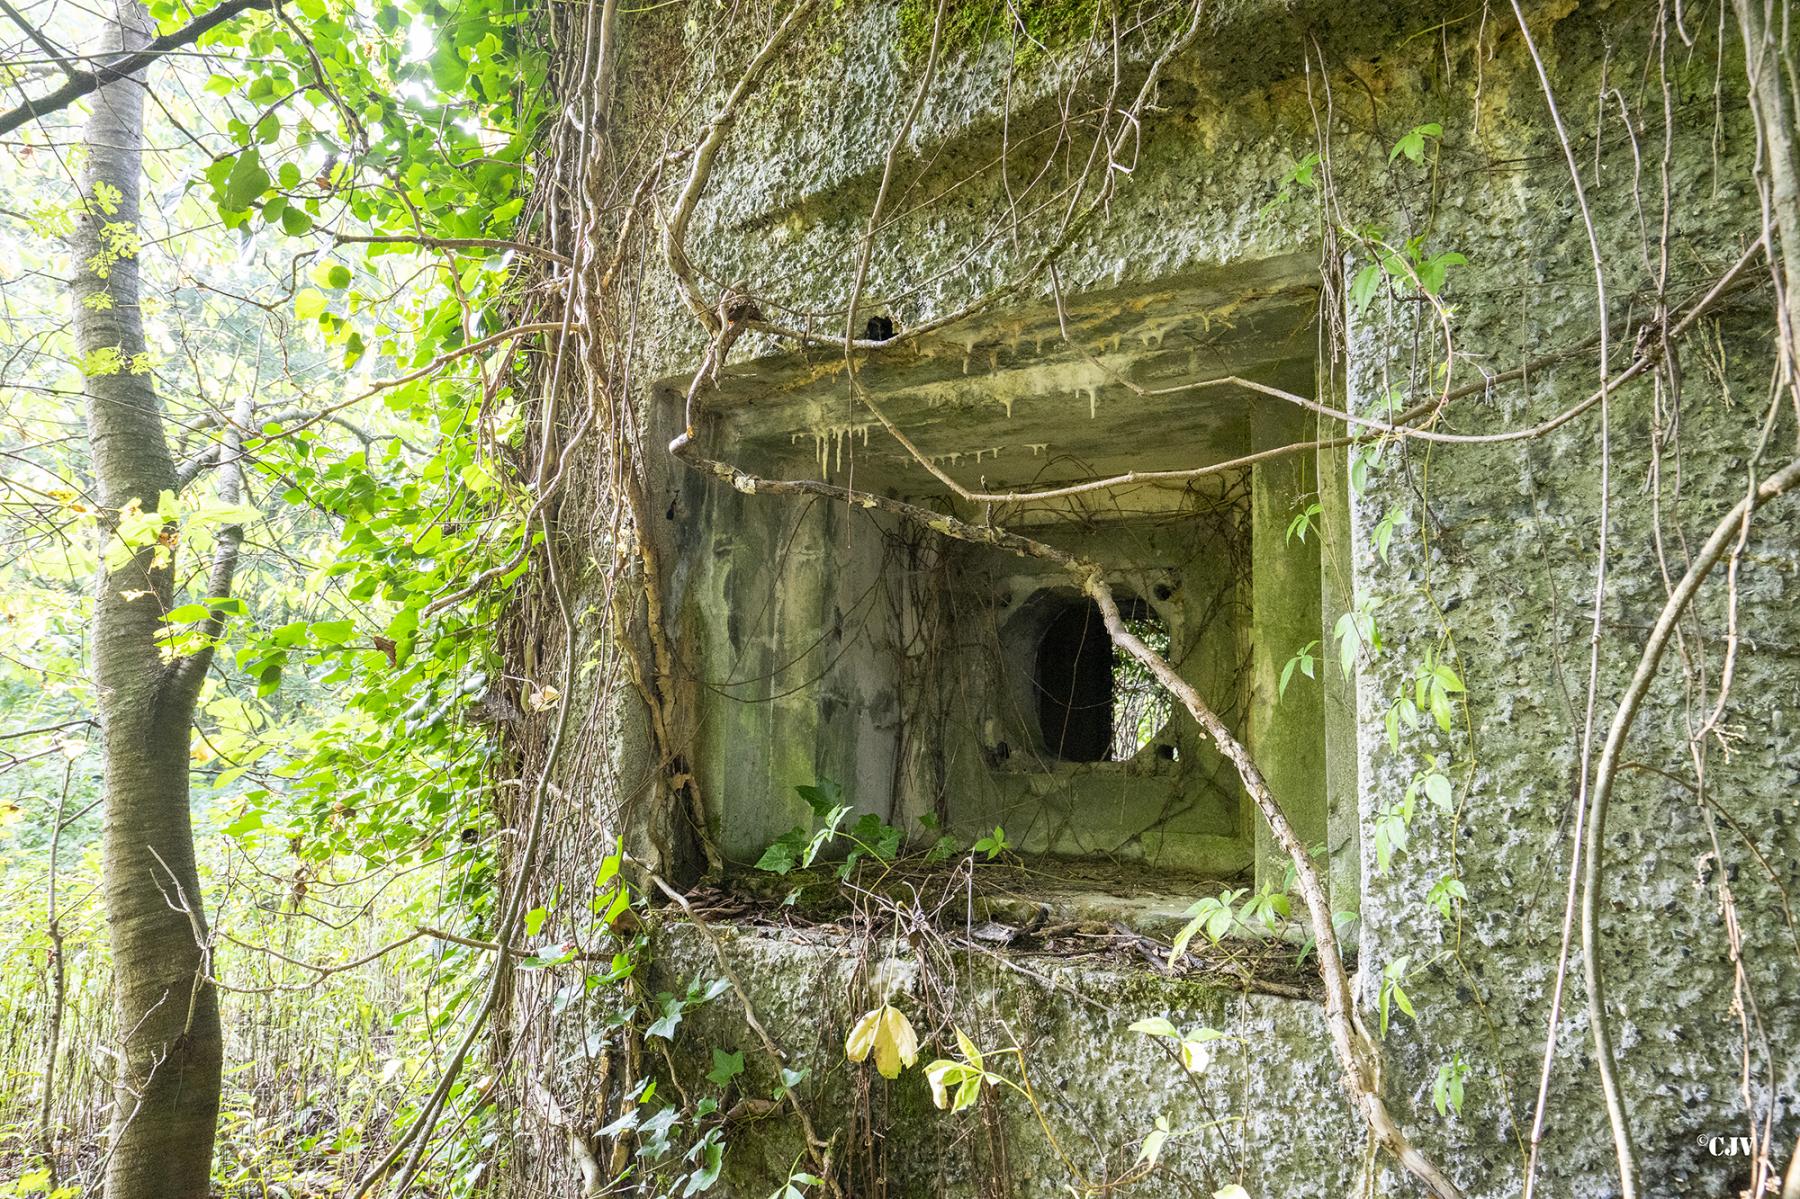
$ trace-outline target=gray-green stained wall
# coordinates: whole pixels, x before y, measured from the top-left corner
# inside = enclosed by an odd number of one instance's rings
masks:
[[[1604,444],[1610,454],[1611,552],[1600,671],[1602,728],[1681,558],[1744,490],[1773,365],[1765,298],[1710,321],[1686,352],[1679,444],[1649,476],[1653,389],[1641,380],[1552,434],[1530,441],[1389,449],[1355,491],[1344,449],[1257,470],[1233,536],[1252,544],[1229,647],[1247,666],[1229,700],[1305,837],[1329,844],[1335,907],[1358,911],[1359,986],[1371,1020],[1383,966],[1405,956],[1416,1019],[1396,1017],[1385,1038],[1387,1100],[1414,1139],[1477,1199],[1516,1195],[1557,957],[1587,665]],[[1271,207],[1284,173],[1328,135],[1335,209],[1346,223],[1424,229],[1430,248],[1464,254],[1445,294],[1461,361],[1489,373],[1592,336],[1594,280],[1586,237],[1536,75],[1504,6],[1277,4],[1222,4],[1195,47],[1172,63],[1108,216],[1069,245],[1057,272],[1082,355],[1060,347],[1045,285],[923,343],[869,354],[864,379],[945,468],[969,484],[1067,477],[1059,452],[1111,464],[1219,459],[1296,433],[1339,434],[1278,400],[1244,394],[1150,404],[1090,370],[1093,355],[1151,385],[1195,371],[1244,373],[1374,415],[1439,385],[1412,365],[1420,339],[1440,336],[1423,304],[1382,294],[1363,312],[1327,297],[1344,356],[1327,353],[1309,300],[1322,282],[1318,194]],[[694,679],[693,761],[721,847],[740,864],[808,814],[792,786],[828,776],[864,808],[900,822],[935,809],[965,833],[1002,819],[1040,850],[1102,850],[1149,864],[1240,871],[1268,850],[1239,795],[1208,800],[1162,844],[1130,824],[1127,799],[1219,774],[1196,743],[1176,770],[1094,772],[1063,795],[1114,806],[1087,835],[1028,813],[1030,781],[982,762],[993,633],[1005,623],[1005,565],[843,504],[741,494],[664,462],[652,502],[670,566],[668,615]],[[1666,666],[1633,742],[1608,829],[1603,946],[1624,1088],[1650,1194],[1734,1195],[1745,1164],[1708,1153],[1707,1137],[1743,1131],[1742,1038],[1714,884],[1728,870],[1781,1093],[1773,1137],[1783,1165],[1794,1144],[1800,965],[1779,895],[1796,891],[1800,598],[1792,513],[1777,509],[1754,535],[1738,575],[1742,644],[1725,735],[1707,763],[1724,864],[1692,791],[1658,771],[1687,771],[1680,667]],[[1160,1113],[1181,1127],[1232,1121],[1168,1151],[1168,1167],[1131,1193],[1209,1195],[1202,1147],[1258,1197],[1358,1195],[1365,1158],[1313,1004],[1210,990],[1129,967],[1031,962],[1029,975],[969,961],[953,992],[996,1038],[1009,1028],[1054,1096],[1051,1119],[1090,1164],[1136,1144]],[[705,272],[810,311],[842,304],[888,139],[918,80],[890,4],[847,3],[820,17],[737,122],[699,212],[689,249]],[[903,327],[935,316],[1011,276],[1030,255],[1001,229],[1006,186],[991,168],[1002,136],[1043,125],[1071,69],[1061,54],[1034,57],[1009,84],[1007,50],[950,50],[899,165],[909,190],[876,245],[867,289]],[[1661,98],[1645,65],[1654,4],[1560,1],[1529,15],[1576,146],[1619,320],[1648,280],[1641,232],[1660,223]],[[818,475],[918,497],[933,492],[843,386],[841,352],[743,341],[700,429],[707,451],[771,473]],[[850,1020],[885,997],[922,1011],[915,970],[873,968],[893,948],[760,933],[724,942],[772,1034],[814,1066],[815,1112],[829,1125],[861,1090],[840,1052]],[[1757,229],[1750,127],[1730,102],[1715,111],[1713,14],[1670,70],[1673,292],[1698,295]],[[981,1190],[981,1118],[934,1113],[918,1072],[870,1086],[894,1194],[1064,1194],[1053,1156],[1019,1103],[1001,1096],[1012,1188]],[[1574,964],[1551,1097],[1542,1194],[1592,1199],[1617,1193]],[[1595,385],[1591,350],[1453,404],[1442,427],[1469,433],[1519,428],[1569,407]],[[1392,751],[1383,718],[1406,668],[1449,632],[1469,691],[1452,737],[1428,727]],[[1379,871],[1370,831],[1433,753],[1458,762],[1455,812],[1424,804],[1392,869]],[[1217,1023],[1239,1039],[1197,1085],[1124,1025],[1160,1013]],[[731,1132],[731,1194],[762,1197],[794,1157],[795,1131],[774,1117]],[[702,345],[669,286],[652,280],[644,336],[673,387],[691,372]],[[1383,651],[1343,681],[1327,631],[1359,599],[1376,603]],[[663,19],[632,67],[659,89],[682,85],[679,20]],[[671,990],[714,969],[703,942],[674,933],[656,970]],[[1274,706],[1279,667],[1309,637],[1324,638],[1320,675]],[[1460,1118],[1433,1111],[1432,1080],[1456,1056],[1470,1067]],[[1293,507],[1322,485],[1322,529],[1303,549],[1282,540]],[[719,1000],[683,1046],[747,1040]],[[1426,121],[1443,127],[1421,165],[1389,156],[1395,139]],[[1131,542],[1115,518],[1066,536],[1113,554]],[[1166,520],[1200,499],[1142,492],[1123,498]],[[1427,895],[1449,876],[1467,888],[1461,915],[1445,918]],[[1701,607],[1715,677],[1724,610],[1716,588]],[[1389,1161],[1374,1161],[1374,1194],[1417,1193]],[[1630,98],[1635,135],[1594,97],[1616,85]],[[1207,530],[1194,516],[1157,535],[1191,547]],[[681,421],[666,394],[653,404],[664,441]],[[1721,92],[1735,95],[1742,67],[1727,49]],[[912,203],[966,176],[952,203]],[[1391,515],[1392,554],[1375,552],[1376,528]],[[1793,414],[1780,413],[1775,441],[1792,443]],[[1762,1044],[1751,1045],[1756,1079],[1770,1077]],[[1028,523],[1056,537],[1055,512]]]

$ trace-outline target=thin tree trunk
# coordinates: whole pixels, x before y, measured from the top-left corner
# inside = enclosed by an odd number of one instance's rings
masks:
[[[104,897],[113,953],[118,1036],[117,1074],[106,1180],[107,1199],[204,1199],[208,1186],[222,1063],[220,1017],[204,948],[206,935],[189,813],[189,727],[207,655],[166,663],[156,642],[163,615],[172,604],[174,527],[162,543],[140,548],[125,561],[105,565],[104,550],[118,544],[116,513],[133,501],[150,511],[178,485],[151,376],[136,359],[145,351],[135,241],[138,230],[144,86],[141,77],[108,84],[96,93],[85,135],[84,213],[76,238],[74,326],[88,376],[87,417],[97,492],[113,523],[103,523],[101,568],[91,643],[104,757]],[[107,48],[131,51],[148,41],[149,25],[141,0],[118,0]]]
[[[1770,0],[1733,0],[1745,51],[1749,102],[1759,132],[1759,165],[1766,182],[1762,190],[1766,217],[1775,229],[1769,257],[1783,299],[1778,312],[1781,336],[1780,349],[1790,385],[1800,387],[1800,261],[1800,150],[1795,131],[1797,89],[1792,27],[1786,4]]]

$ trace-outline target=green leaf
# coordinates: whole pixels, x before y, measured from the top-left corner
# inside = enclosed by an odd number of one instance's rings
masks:
[[[1442,135],[1442,126],[1434,122],[1417,126],[1401,137],[1391,150],[1389,161],[1403,155],[1415,164],[1421,162],[1426,138],[1436,138]]]
[[[451,38],[447,34],[440,37],[437,48],[431,59],[430,65],[433,81],[443,92],[455,92],[461,88],[467,76],[467,68],[460,56]]]
[[[226,178],[220,200],[221,209],[237,212],[247,211],[269,186],[271,178],[261,164],[259,152],[253,147],[242,152],[236,157]]]
[[[1129,1031],[1137,1032],[1145,1035],[1175,1038],[1179,1036],[1179,1032],[1169,1020],[1161,1016],[1155,1016],[1138,1020],[1129,1025]]]
[[[727,1053],[715,1047],[712,1051],[713,1066],[706,1076],[708,1080],[722,1087],[742,1073],[745,1067],[743,1052]]]
[[[328,645],[341,645],[349,641],[355,632],[354,622],[348,620],[330,620],[311,623],[311,635],[316,641]]]
[[[808,805],[819,820],[829,820],[831,811],[843,805],[843,796],[841,787],[834,781],[821,779],[812,785],[797,785],[794,790]]]
[[[1436,295],[1442,290],[1450,267],[1467,263],[1466,256],[1456,252],[1447,252],[1435,256],[1421,264],[1417,270],[1421,286],[1429,294]]]
[[[251,808],[223,828],[224,835],[234,838],[243,838],[247,833],[264,828],[264,813]]]
[[[685,1001],[665,993],[663,997],[662,1015],[647,1028],[644,1035],[648,1038],[657,1037],[672,1041],[682,1019]]]
[[[1170,1128],[1167,1118],[1158,1116],[1154,1129],[1143,1139],[1137,1159],[1137,1163],[1155,1166],[1170,1134]]]
[[[301,236],[311,231],[313,227],[313,218],[302,209],[291,205],[281,211],[280,218],[282,229],[288,236]]]
[[[597,890],[604,888],[617,875],[622,864],[623,855],[622,846],[622,837],[616,840],[617,849],[604,858],[597,872],[595,886]]]
[[[1350,678],[1354,671],[1360,647],[1353,613],[1345,613],[1337,620],[1334,631],[1339,643],[1340,670],[1345,678]]]
[[[317,289],[308,287],[301,290],[295,297],[294,310],[296,318],[302,321],[314,320],[325,311],[328,301],[324,294]]]
[[[715,1130],[704,1143],[702,1166],[690,1175],[682,1192],[683,1199],[711,1188],[717,1181],[722,1171],[724,1146],[716,1139],[717,1134]]]
[[[342,263],[326,262],[317,264],[309,270],[309,276],[319,287],[335,290],[341,290],[349,285],[353,279],[353,273],[350,267]]]
[[[1433,716],[1441,731],[1450,732],[1453,725],[1453,710],[1447,695],[1441,687],[1432,687],[1430,695],[1430,708]]]
[[[810,849],[811,835],[806,828],[796,827],[770,845],[756,863],[756,869],[772,872],[781,875],[789,873]]]

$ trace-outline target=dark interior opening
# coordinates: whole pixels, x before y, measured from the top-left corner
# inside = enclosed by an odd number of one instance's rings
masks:
[[[1113,647],[1098,605],[1092,600],[1069,601],[1048,623],[1038,643],[1034,674],[1040,728],[1046,750],[1059,759],[1076,762],[1125,761],[1159,734],[1171,711],[1167,697],[1136,661]],[[1168,650],[1168,633],[1160,620],[1142,600],[1120,600],[1120,612],[1128,627],[1161,653]]]
[[[1039,643],[1036,661],[1035,680],[1039,698],[1039,717],[1046,748],[1056,756],[1067,761],[1090,762],[1108,760],[1112,739],[1113,715],[1112,648],[1099,607],[1092,599],[1071,603],[1050,622]]]

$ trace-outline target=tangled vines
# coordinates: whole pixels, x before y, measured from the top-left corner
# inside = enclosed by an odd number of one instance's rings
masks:
[[[1244,744],[1168,661],[1130,632],[1102,568],[1008,526],[1021,504],[1158,482],[1183,482],[1288,455],[1371,446],[1489,446],[1536,441],[1576,421],[1598,421],[1603,473],[1611,463],[1611,406],[1625,385],[1648,379],[1664,412],[1680,387],[1680,350],[1721,308],[1757,291],[1771,295],[1778,368],[1743,496],[1668,580],[1667,598],[1608,721],[1600,666],[1610,545],[1607,498],[1602,499],[1567,904],[1524,1171],[1527,1196],[1536,1180],[1567,977],[1578,931],[1588,1020],[1624,1193],[1635,1197],[1641,1183],[1626,1097],[1616,1073],[1602,962],[1606,819],[1628,736],[1671,643],[1681,646],[1689,678],[1703,673],[1695,604],[1704,584],[1724,563],[1732,625],[1723,677],[1709,683],[1711,713],[1691,723],[1696,773],[1704,777],[1707,738],[1718,736],[1738,645],[1736,575],[1757,514],[1800,482],[1800,459],[1762,466],[1785,412],[1799,412],[1800,186],[1796,186],[1792,55],[1787,29],[1755,0],[1734,3],[1757,146],[1761,222],[1727,256],[1732,265],[1696,289],[1676,286],[1670,250],[1672,90],[1664,65],[1661,229],[1645,217],[1645,259],[1655,288],[1633,324],[1622,323],[1576,148],[1523,6],[1512,3],[1514,28],[1538,78],[1592,258],[1594,337],[1462,383],[1454,314],[1420,263],[1336,210],[1329,137],[1321,135],[1317,194],[1325,236],[1328,328],[1342,338],[1342,251],[1387,261],[1398,286],[1411,286],[1439,345],[1435,380],[1410,407],[1376,415],[1234,376],[1206,377],[1143,395],[1191,394],[1229,386],[1301,408],[1342,433],[1183,470],[1133,471],[1035,490],[970,488],[926,455],[858,378],[863,359],[1042,289],[1062,303],[1059,260],[1078,237],[1103,230],[1118,190],[1129,186],[1165,73],[1209,26],[1201,2],[1097,23],[1065,95],[1044,170],[998,225],[1034,222],[1033,247],[1002,282],[882,339],[861,337],[871,265],[915,130],[940,72],[952,3],[938,0],[915,90],[892,129],[840,305],[801,314],[771,280],[714,280],[691,238],[694,219],[741,119],[822,6],[800,0],[775,17],[734,14],[706,37],[718,73],[685,90],[635,98],[628,116],[620,110],[616,0],[594,0],[553,17],[569,114],[547,150],[542,214],[548,236],[528,303],[542,306],[530,329],[555,328],[531,367],[533,507],[547,561],[584,554],[597,566],[610,624],[596,642],[599,713],[627,680],[647,715],[654,761],[637,774],[614,772],[599,801],[601,829],[647,834],[631,849],[652,885],[681,908],[684,895],[667,880],[720,872],[690,756],[686,680],[669,615],[649,487],[663,455],[747,496],[799,495],[880,512],[922,532],[1055,565],[1100,606],[1113,642],[1155,676],[1228,760],[1291,866],[1317,953],[1331,1051],[1350,1101],[1374,1142],[1439,1199],[1462,1194],[1443,1169],[1408,1139],[1383,1100],[1381,1048],[1364,1027],[1319,869]],[[815,478],[769,478],[701,446],[704,400],[738,343],[751,334],[770,344],[841,352],[848,391],[869,419],[952,496],[948,511]],[[1471,434],[1444,427],[1449,414],[1501,385],[1592,354],[1594,385],[1576,404],[1519,428]],[[547,886],[537,855],[544,808],[553,802],[569,703],[543,735],[514,747],[531,788],[509,913],[525,888]],[[667,447],[652,443],[648,370],[672,336],[704,346],[686,389],[684,426]],[[559,571],[548,570],[539,600],[562,661],[562,694],[576,695],[579,630]],[[833,1148],[792,1089],[786,1099],[804,1129],[811,1163],[836,1194]],[[627,1034],[602,1070],[617,1095],[642,1076],[643,1048]],[[1694,38],[1665,4],[1652,42],[1662,57]],[[766,1055],[786,1059],[734,979],[733,989]],[[656,304],[666,288],[691,324],[672,333]],[[1755,1005],[1734,943],[1733,960],[1749,1023]],[[1774,1176],[1767,1125],[1755,1188]],[[1333,74],[1315,43],[1307,79]],[[1658,461],[1677,433],[1664,426],[1652,451]],[[1642,147],[1626,113],[1630,150],[1641,166]],[[1139,62],[1130,87],[1120,63]],[[620,1136],[609,1168],[625,1162]],[[726,47],[751,33],[742,55]]]

